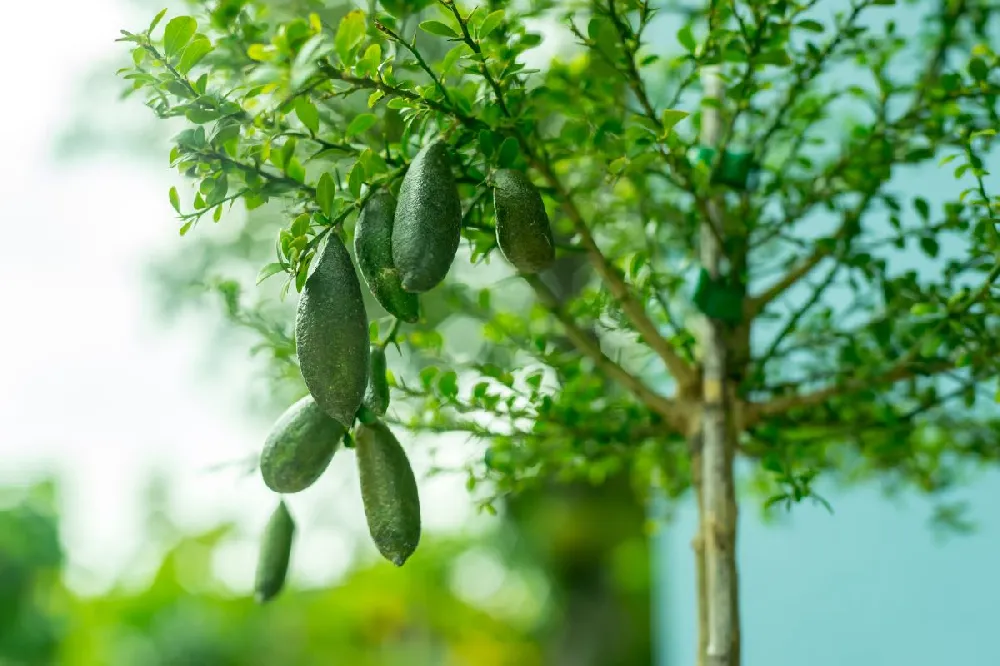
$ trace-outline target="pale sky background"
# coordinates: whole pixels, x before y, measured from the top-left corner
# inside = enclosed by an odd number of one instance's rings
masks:
[[[102,61],[113,78],[115,55],[128,56],[127,46],[114,42],[121,29],[147,25],[152,15],[117,0],[56,0],[43,6],[18,0],[5,7],[6,26],[46,25],[44,48],[29,30],[11,30],[0,43],[0,76],[6,92],[0,112],[9,159],[0,170],[0,291],[4,305],[0,349],[0,484],[28,484],[54,467],[61,472],[65,529],[73,582],[84,589],[100,589],[149,550],[139,529],[142,516],[136,501],[153,469],[164,469],[170,478],[171,507],[185,529],[208,528],[223,519],[237,520],[247,537],[241,544],[227,549],[217,569],[227,583],[247,590],[256,560],[256,537],[276,500],[255,475],[242,477],[236,469],[211,472],[211,466],[245,458],[257,452],[271,421],[249,415],[240,388],[252,379],[247,364],[222,362],[219,373],[207,379],[200,368],[206,349],[205,319],[188,318],[167,330],[160,330],[143,268],[153,254],[182,241],[165,193],[180,177],[167,167],[166,144],[156,162],[106,154],[61,165],[53,156],[53,141],[79,110],[81,100],[125,125],[156,121],[140,101],[90,98],[80,86]],[[341,451],[317,486],[288,499],[300,525],[293,574],[312,583],[328,582],[345,569],[356,546],[365,558],[378,556],[367,539],[358,492],[339,492],[344,485],[357,485],[352,454]],[[420,485],[426,529],[447,530],[489,521],[474,518],[471,503],[452,501],[463,489],[464,477],[437,477]],[[417,474],[428,461],[416,454]]]
[[[80,103],[79,82],[124,47],[113,42],[120,29],[145,25],[151,17],[116,0],[51,0],[43,5],[18,0],[5,3],[5,34],[0,43],[0,78],[4,89],[0,126],[6,128],[0,185],[0,295],[4,303],[0,343],[0,485],[28,483],[54,465],[63,480],[64,537],[70,556],[73,584],[96,591],[150,550],[138,531],[137,498],[152,468],[169,471],[173,510],[186,529],[206,528],[221,519],[236,519],[248,538],[225,552],[218,568],[226,581],[241,590],[249,587],[256,551],[256,534],[274,503],[258,479],[207,468],[255,453],[270,423],[248,416],[239,388],[251,380],[245,367],[228,363],[209,381],[199,369],[205,350],[204,322],[191,318],[168,330],[158,330],[142,268],[154,251],[180,241],[165,191],[178,177],[162,162],[150,164],[109,156],[60,166],[52,157],[52,141]],[[788,525],[762,528],[753,507],[743,512],[742,559],[746,664],[774,666],[1000,664],[1000,649],[993,637],[1000,612],[1000,578],[996,565],[1000,544],[1000,475],[994,473],[963,492],[981,529],[974,535],[937,542],[927,526],[928,504],[912,498],[891,504],[867,489],[843,497],[830,492],[836,516],[804,504]],[[348,565],[353,548],[374,557],[363,537],[363,518],[356,492],[337,492],[356,480],[350,455],[337,454],[332,470],[316,487],[290,500],[302,527],[294,574],[315,584],[333,580]],[[663,664],[692,664],[692,563],[687,545],[694,528],[691,511],[684,509],[659,546],[668,567],[662,592]],[[475,518],[459,478],[441,478],[421,484],[424,520],[430,530],[450,530],[489,519]],[[92,99],[124,122],[141,122],[150,114],[138,102],[118,103]],[[927,171],[910,189],[926,189],[935,174]]]

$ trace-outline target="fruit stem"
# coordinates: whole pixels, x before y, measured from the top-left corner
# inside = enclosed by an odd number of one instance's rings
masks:
[[[384,351],[388,346],[388,345],[396,343],[396,339],[399,331],[402,325],[402,321],[398,318],[394,318],[393,323],[387,335],[378,345]]]

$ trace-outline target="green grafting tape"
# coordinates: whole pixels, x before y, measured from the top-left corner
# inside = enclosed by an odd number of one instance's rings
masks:
[[[725,185],[734,189],[743,190],[751,189],[751,182],[754,169],[752,152],[743,150],[727,150],[715,175],[713,183]],[[688,161],[693,166],[700,163],[705,164],[711,164],[716,152],[714,148],[703,146],[695,146],[688,151]]]
[[[742,295],[739,289],[726,283],[723,279],[713,280],[705,269],[700,269],[698,278],[692,298],[694,304],[698,310],[708,317],[732,324],[738,324],[742,319]]]

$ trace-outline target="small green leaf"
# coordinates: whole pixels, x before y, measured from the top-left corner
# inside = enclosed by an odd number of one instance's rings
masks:
[[[308,213],[302,213],[294,219],[290,227],[290,231],[294,237],[301,237],[306,235],[309,230],[311,217]]]
[[[192,228],[194,221],[193,219],[188,221],[180,227],[179,231],[179,235],[183,237]]]
[[[366,27],[365,13],[360,10],[352,10],[340,22],[334,41],[334,48],[343,63],[349,64],[349,59],[353,49],[359,45],[364,38]]]
[[[319,114],[316,106],[306,97],[300,96],[295,99],[294,106],[295,113],[298,118],[309,131],[315,134],[319,128]]]
[[[351,193],[354,198],[358,200],[361,196],[362,185],[364,184],[365,172],[364,165],[359,161],[354,164],[348,176],[348,186]]]
[[[501,9],[490,13],[483,21],[478,33],[479,39],[486,39],[496,28],[500,26],[504,18],[504,11]]]
[[[272,276],[285,270],[285,267],[280,263],[269,263],[262,268],[259,272],[256,279],[256,285],[260,285],[263,281]]]
[[[676,124],[690,115],[689,113],[681,110],[673,109],[665,109],[661,115],[661,123],[663,127],[663,131],[664,135],[668,134]]]
[[[355,68],[356,73],[361,76],[371,76],[375,74],[381,61],[381,46],[377,43],[373,43],[368,46]]]
[[[929,219],[930,213],[930,207],[926,199],[920,197],[914,198],[914,206],[919,216],[925,221]]]
[[[349,138],[358,134],[365,132],[375,124],[378,117],[374,114],[367,113],[356,116],[349,124],[345,131],[345,136]]]
[[[320,178],[316,190],[316,195],[317,203],[323,213],[329,217],[331,215],[331,211],[336,189],[333,179],[329,173],[324,173]]]
[[[147,35],[151,34],[156,27],[160,22],[167,12],[167,9],[163,9],[155,16],[149,25],[146,32]]]
[[[290,178],[300,183],[305,182],[305,170],[298,158],[292,157],[285,166],[285,171]]]
[[[696,49],[697,44],[690,25],[686,25],[680,29],[677,34],[677,38],[679,42],[687,51],[692,52]]]
[[[225,197],[228,191],[228,176],[223,172],[215,180],[211,189],[207,195],[206,202],[209,207],[219,204]]]
[[[280,150],[280,159],[281,163],[280,168],[287,171],[287,166],[295,155],[297,145],[297,141],[294,137],[290,137],[285,141]]]
[[[429,20],[419,24],[420,29],[430,34],[451,38],[456,38],[460,36],[453,28],[439,21]]]
[[[985,81],[989,75],[989,68],[985,61],[981,58],[975,57],[970,60],[968,67],[970,75],[977,81]]]
[[[610,163],[608,167],[610,174],[616,176],[622,173],[629,163],[629,159],[623,156],[615,159]]]
[[[806,19],[795,24],[797,28],[811,32],[820,33],[824,32],[824,25],[818,21],[810,19]]]
[[[781,49],[776,49],[759,54],[755,61],[759,65],[765,65],[786,66],[791,63],[791,58],[785,50]]]
[[[298,270],[295,277],[295,287],[297,292],[301,292],[304,286],[308,276],[309,263],[303,262],[298,265]]]
[[[959,157],[959,154],[951,154],[953,155],[948,155],[941,158],[938,164],[940,166],[946,165],[958,157]]]
[[[467,44],[462,43],[449,50],[442,59],[440,67],[441,74],[448,74],[456,62],[465,55],[472,53],[471,49]]]
[[[420,377],[423,387],[429,389],[433,380],[440,372],[438,368],[434,366],[427,366],[420,371]]]
[[[935,238],[927,236],[920,239],[919,243],[922,251],[930,257],[933,258],[937,257],[940,249],[940,244]]]
[[[277,51],[273,47],[263,44],[251,44],[247,50],[247,55],[253,60],[260,62],[264,62],[272,59],[277,55]]]
[[[507,168],[513,166],[516,161],[519,154],[519,148],[517,140],[512,137],[508,137],[502,143],[499,151],[498,160],[499,165],[503,168]]]
[[[199,61],[212,51],[214,47],[208,39],[199,37],[190,42],[184,50],[177,68],[179,72],[186,75]]]
[[[197,22],[191,16],[179,16],[170,20],[165,28],[163,42],[165,55],[169,57],[175,55],[188,43],[195,33],[197,29]]]
[[[438,390],[444,398],[455,398],[458,394],[457,374],[453,371],[447,371],[440,376],[437,383]]]
[[[176,212],[180,213],[180,206],[179,195],[176,187],[171,187],[169,193],[169,200],[171,205],[175,210]]]
[[[498,137],[495,133],[489,130],[484,129],[479,131],[478,139],[478,143],[480,151],[484,157],[488,159],[491,158],[498,145],[497,143]]]

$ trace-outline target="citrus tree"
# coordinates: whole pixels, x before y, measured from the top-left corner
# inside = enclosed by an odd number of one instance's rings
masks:
[[[770,506],[815,497],[811,484],[818,474],[899,479],[931,493],[946,488],[968,464],[997,460],[995,415],[979,396],[993,378],[998,201],[984,179],[996,128],[997,60],[987,38],[994,9],[982,1],[911,2],[903,15],[891,0],[853,0],[831,14],[817,2],[712,2],[699,8],[635,0],[527,3],[383,2],[345,12],[316,0],[265,6],[247,0],[220,0],[193,16],[156,17],[142,33],[124,32],[135,64],[122,72],[159,117],[185,119],[169,158],[193,182],[194,192],[169,192],[183,234],[241,204],[247,209],[280,204],[288,222],[275,237],[275,256],[258,274],[263,287],[278,279],[278,299],[300,292],[295,321],[250,321],[284,368],[292,368],[309,393],[277,422],[260,461],[264,481],[276,492],[298,492],[321,474],[341,442],[355,447],[371,534],[382,555],[401,565],[420,542],[417,485],[389,422],[415,432],[463,432],[489,443],[485,457],[469,461],[469,487],[484,508],[545,478],[601,480],[627,470],[639,488],[658,486],[675,498],[691,490],[701,513],[696,539],[700,663],[729,666],[740,663],[734,462],[745,459]],[[923,164],[968,185],[943,205],[899,192],[892,175]],[[280,589],[293,529],[265,545],[263,580]],[[474,351],[439,330],[457,318],[489,344]],[[546,44],[545,39],[567,37],[572,46],[534,70],[528,64]],[[237,285],[223,287],[231,313],[237,313]],[[921,271],[905,268],[919,252]]]

